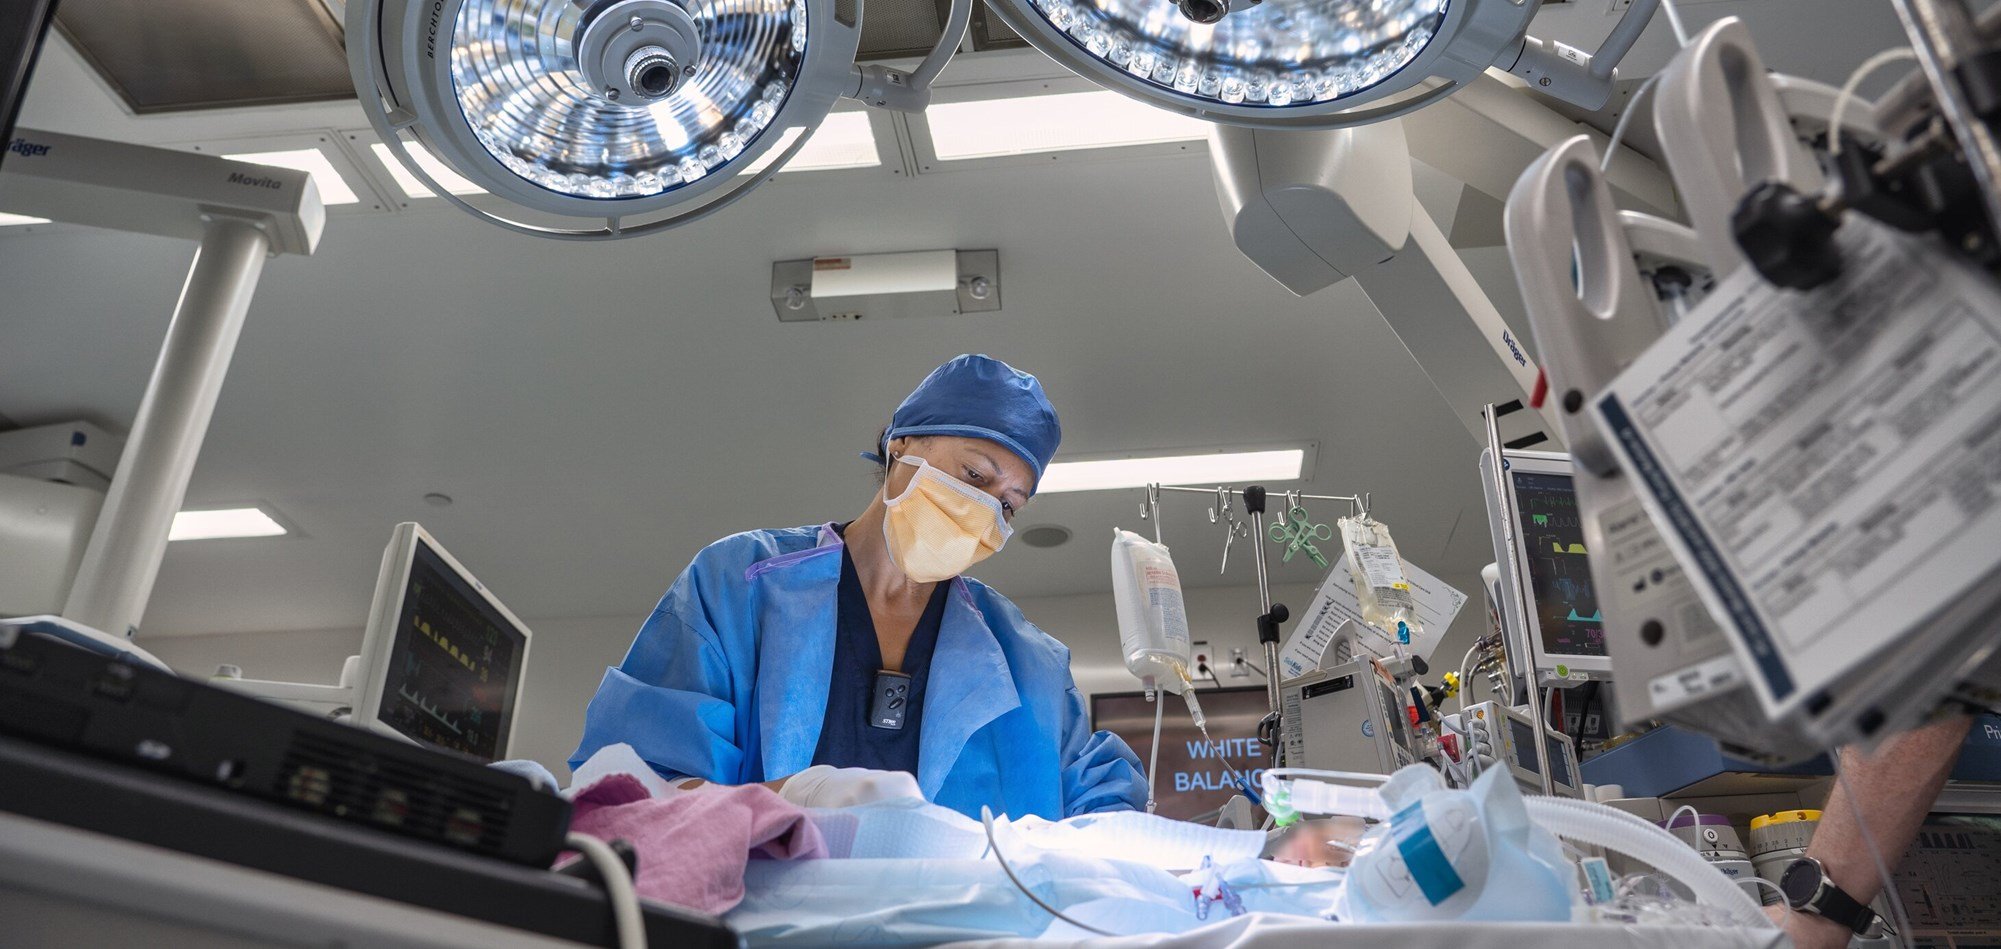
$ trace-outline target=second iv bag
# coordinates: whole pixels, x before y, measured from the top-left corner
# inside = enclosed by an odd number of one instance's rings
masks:
[[[1422,627],[1416,616],[1414,595],[1405,568],[1387,526],[1365,513],[1342,518],[1338,522],[1364,621],[1392,635],[1401,643],[1407,644],[1421,636]]]
[[[1114,597],[1123,655],[1128,669],[1147,686],[1181,694],[1187,681],[1191,646],[1189,628],[1177,572],[1167,548],[1128,531],[1115,529],[1111,555]]]

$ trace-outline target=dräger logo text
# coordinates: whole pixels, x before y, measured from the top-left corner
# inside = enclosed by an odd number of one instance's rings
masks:
[[[1527,367],[1528,361],[1509,331],[1503,331],[1502,339],[1509,349],[1516,361],[1522,366]]]
[[[268,188],[275,190],[283,188],[283,184],[280,180],[269,177],[252,177],[239,172],[231,172],[227,179],[231,183]]]
[[[35,157],[48,154],[51,149],[50,145],[32,142],[22,138],[17,137],[7,146],[7,151],[27,157]]]

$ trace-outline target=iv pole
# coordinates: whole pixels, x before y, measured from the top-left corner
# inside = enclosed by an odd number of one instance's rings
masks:
[[[1281,723],[1283,714],[1279,677],[1280,626],[1290,618],[1286,605],[1272,603],[1265,549],[1266,540],[1265,519],[1268,491],[1263,485],[1249,485],[1239,491],[1225,487],[1199,488],[1154,484],[1146,485],[1147,498],[1143,516],[1151,516],[1155,523],[1155,540],[1159,541],[1159,495],[1165,491],[1200,494],[1214,498],[1222,494],[1240,494],[1252,521],[1252,552],[1261,612],[1257,619],[1259,638],[1265,660],[1268,713],[1259,726],[1260,739],[1270,748],[1274,767],[1284,767]],[[1283,497],[1293,501],[1308,500],[1344,502],[1350,505],[1351,513],[1366,513],[1367,505],[1361,496],[1339,496],[1286,493]]]

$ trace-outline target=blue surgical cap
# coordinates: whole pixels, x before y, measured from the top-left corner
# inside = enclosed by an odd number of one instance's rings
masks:
[[[986,439],[1004,447],[1031,465],[1037,484],[1060,443],[1061,429],[1057,416],[1038,379],[989,356],[968,354],[956,357],[931,372],[898,407],[872,461],[881,462],[888,441],[907,436],[946,435]]]

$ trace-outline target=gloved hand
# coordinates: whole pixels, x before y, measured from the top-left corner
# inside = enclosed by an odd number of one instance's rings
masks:
[[[862,768],[836,768],[825,765],[815,765],[789,777],[779,792],[784,799],[803,807],[837,808],[859,805],[900,798],[922,799],[922,793],[914,777],[907,772],[874,770]]]

